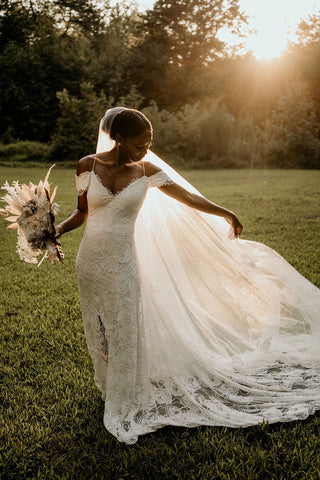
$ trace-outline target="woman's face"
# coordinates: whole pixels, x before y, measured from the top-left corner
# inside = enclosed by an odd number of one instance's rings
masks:
[[[128,158],[133,161],[139,161],[146,155],[148,150],[151,145],[152,139],[152,133],[150,130],[146,130],[144,133],[136,137],[130,138],[120,138],[119,140],[121,144],[121,153]]]

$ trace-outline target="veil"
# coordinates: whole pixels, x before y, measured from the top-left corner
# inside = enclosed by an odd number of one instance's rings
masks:
[[[134,314],[134,342],[138,350],[127,354],[134,359],[130,372],[122,372],[119,364],[119,379],[122,374],[130,375],[128,392],[136,392],[135,403],[130,401],[127,414],[116,420],[109,409],[112,401],[107,405],[104,419],[107,429],[126,442],[134,443],[139,435],[169,424],[190,426],[201,425],[247,426],[266,420],[271,423],[305,418],[319,408],[320,366],[319,342],[320,338],[320,290],[296,271],[289,263],[273,250],[263,244],[246,240],[229,238],[230,226],[224,218],[204,213],[178,202],[159,188],[173,181],[191,192],[201,195],[194,186],[150,150],[144,158],[163,170],[146,178],[148,188],[135,222],[134,241],[139,281],[138,315]],[[109,135],[114,117],[123,110],[121,106],[107,111],[100,124],[97,153],[112,149],[114,144]],[[124,309],[128,307],[124,298]]]
[[[232,237],[229,223],[223,218],[198,211],[179,202],[164,193],[158,188],[149,188],[135,224],[135,240],[142,285],[143,307],[149,323],[146,327],[150,335],[161,334],[160,327],[176,333],[178,338],[183,334],[188,345],[198,348],[189,335],[192,321],[192,336],[195,328],[201,335],[203,340],[225,363],[236,358],[249,368],[253,369],[253,357],[255,367],[276,362],[281,358],[296,362],[320,361],[318,345],[320,334],[320,323],[317,313],[320,309],[320,290],[307,280],[277,253],[264,244]],[[97,153],[112,149],[114,144],[109,135],[114,117],[126,108],[117,107],[107,111],[100,123]],[[144,160],[157,166],[175,182],[191,192],[201,195],[199,191],[173,168],[149,150]],[[172,339],[172,347],[175,352],[176,340]]]

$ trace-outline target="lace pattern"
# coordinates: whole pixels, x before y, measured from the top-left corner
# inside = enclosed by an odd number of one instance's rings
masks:
[[[90,179],[91,175],[94,175],[103,187],[107,190],[109,194],[115,197],[120,194],[133,183],[144,177],[135,177],[124,187],[120,191],[113,193],[108,187],[104,186],[102,181],[100,177],[96,172],[92,171],[84,171],[79,176],[75,175],[76,187],[78,195],[82,195],[88,188],[90,183]],[[160,171],[148,177],[147,178],[149,188],[154,187],[159,187],[175,183],[164,171]]]
[[[174,181],[170,179],[170,178],[164,171],[160,171],[149,177],[148,178],[148,187],[150,188],[155,187],[159,187],[169,185],[174,183]]]
[[[75,178],[76,182],[76,188],[79,196],[86,192],[89,186],[91,173],[90,171],[85,171],[87,172],[82,172],[78,177],[76,174]]]

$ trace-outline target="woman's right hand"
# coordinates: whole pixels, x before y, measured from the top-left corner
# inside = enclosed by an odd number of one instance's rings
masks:
[[[230,223],[232,227],[233,233],[236,238],[241,235],[242,231],[243,231],[243,227],[242,225],[236,216],[236,215],[233,214],[230,220]]]

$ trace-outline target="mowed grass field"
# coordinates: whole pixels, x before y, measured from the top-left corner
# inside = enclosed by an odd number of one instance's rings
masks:
[[[0,302],[2,353],[1,474],[2,479],[131,479],[140,480],[167,479],[202,479],[315,480],[320,478],[320,412],[306,420],[284,424],[264,425],[242,429],[203,427],[190,429],[168,427],[140,438],[137,444],[130,446],[120,443],[106,431],[102,423],[103,403],[93,381],[93,372],[84,337],[74,268],[76,252],[82,235],[82,228],[65,235],[62,239],[65,261],[64,265],[51,265],[45,261],[40,268],[21,262],[16,252],[16,231],[6,230],[7,222],[0,216],[1,265],[0,288]],[[320,288],[320,171],[274,170],[221,170],[217,171],[186,171],[181,173],[211,200],[235,211],[244,225],[244,238],[265,243],[279,252],[308,279]],[[59,185],[56,201],[61,205],[57,223],[76,207],[76,194],[73,170],[56,168],[51,173],[51,185]],[[17,179],[21,182],[38,181],[45,176],[46,168],[0,168],[0,183]]]

